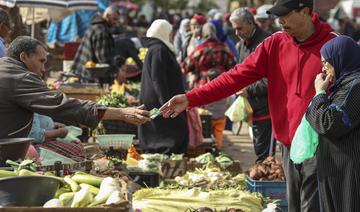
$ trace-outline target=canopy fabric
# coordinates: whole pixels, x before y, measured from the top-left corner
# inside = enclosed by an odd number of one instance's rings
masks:
[[[47,42],[50,47],[54,47],[55,43],[62,45],[68,41],[75,41],[79,38],[82,38],[90,24],[93,17],[96,13],[96,11],[81,10],[77,11],[71,15],[66,17],[66,18],[59,22],[52,21],[48,29],[48,33]],[[103,13],[106,8],[110,5],[109,0],[97,0],[98,8],[99,13]]]
[[[0,0],[0,5],[3,5],[9,7],[13,7],[16,5],[19,7],[40,8],[46,8],[51,9],[49,8],[60,9],[66,9],[74,11],[79,10],[97,10],[97,1],[95,0]]]
[[[46,0],[16,0],[16,4],[20,7],[24,7],[43,8],[66,9],[73,10],[71,11],[82,10],[97,10],[97,4],[96,0],[50,0],[52,1]]]

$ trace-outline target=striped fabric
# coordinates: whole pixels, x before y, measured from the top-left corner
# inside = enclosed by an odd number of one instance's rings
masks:
[[[320,195],[322,202],[323,211],[330,212],[351,212],[360,211],[360,145],[359,141],[360,137],[360,108],[359,104],[360,100],[360,74],[343,80],[337,91],[329,98],[324,94],[320,94],[315,96],[306,114],[307,119],[311,125],[319,134],[319,144],[317,152],[317,163],[319,181]],[[347,118],[343,118],[345,113]]]
[[[83,161],[85,158],[85,150],[80,142],[75,141],[69,142],[52,141],[48,141],[41,144],[40,143],[40,147],[45,148],[49,150],[53,151],[64,156],[73,160],[77,162]]]

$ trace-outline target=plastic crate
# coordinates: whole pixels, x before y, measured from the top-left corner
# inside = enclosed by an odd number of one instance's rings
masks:
[[[136,125],[133,125],[123,121],[111,120],[106,120],[102,121],[104,127],[107,134],[131,134],[135,135],[136,138],[138,134],[138,129]]]
[[[212,133],[212,124],[211,126],[212,116],[210,115],[200,115],[202,126],[202,133],[204,138],[210,138]]]
[[[135,135],[131,134],[107,134],[105,135],[100,135],[96,136],[97,143],[99,143],[99,147],[102,149],[109,149],[112,147],[114,150],[123,149],[127,150],[129,148],[133,141],[133,139]]]
[[[287,211],[288,201],[287,203],[286,194],[286,182],[284,181],[262,181],[254,180],[247,176],[246,177],[246,187],[248,191],[253,192],[257,192],[261,193],[264,197],[268,197],[275,200],[277,199],[280,200],[279,205],[279,206],[282,210],[283,211]]]

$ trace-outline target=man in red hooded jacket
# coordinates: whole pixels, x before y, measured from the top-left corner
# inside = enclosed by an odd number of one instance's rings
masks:
[[[268,84],[269,106],[275,138],[284,145],[283,154],[284,168],[287,180],[288,209],[292,212],[319,211],[319,199],[317,187],[316,162],[315,158],[306,161],[302,164],[295,165],[289,158],[290,147],[293,136],[315,92],[313,83],[316,75],[321,72],[320,48],[329,40],[336,36],[331,27],[319,20],[317,15],[312,12],[313,0],[278,0],[276,4],[267,12],[278,16],[283,32],[277,32],[263,41],[243,62],[203,87],[190,91],[189,93],[175,96],[161,108],[164,117],[175,117],[188,107],[193,107],[210,103],[228,96],[264,77],[268,78]]]

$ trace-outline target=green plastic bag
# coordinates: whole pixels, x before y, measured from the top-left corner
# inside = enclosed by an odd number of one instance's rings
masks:
[[[304,115],[299,126],[298,127],[293,138],[290,150],[290,158],[295,164],[299,164],[304,162],[305,160],[313,158],[316,151],[318,144],[319,137],[317,132],[314,130],[306,119]]]

